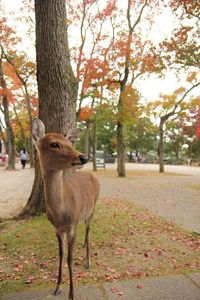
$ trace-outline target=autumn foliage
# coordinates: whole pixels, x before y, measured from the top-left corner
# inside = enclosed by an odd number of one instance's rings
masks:
[[[95,111],[89,107],[87,106],[83,108],[82,107],[79,117],[80,121],[85,121],[89,119],[89,118],[95,114]]]
[[[196,117],[196,121],[195,124],[196,122],[195,127],[196,136],[199,140],[200,138],[200,110],[198,110]]]

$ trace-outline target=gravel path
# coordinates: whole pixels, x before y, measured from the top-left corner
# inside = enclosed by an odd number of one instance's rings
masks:
[[[20,165],[17,165],[15,171],[7,171],[4,167],[0,167],[0,186],[1,184],[0,191],[0,218],[8,218],[13,216],[17,214],[26,204],[31,191],[32,186],[34,177],[34,170],[27,167],[27,168],[22,170]]]
[[[200,190],[196,190],[192,187],[196,184],[200,184],[200,168],[169,166],[166,170],[175,173],[160,175],[157,173],[151,173],[151,177],[148,173],[142,173],[132,178],[114,178],[99,176],[101,187],[101,197],[123,198],[141,205],[149,210],[177,223],[187,229],[195,231],[200,233]],[[16,171],[7,171],[0,167],[0,181],[1,185],[0,202],[0,218],[7,218],[16,214],[26,203],[31,191],[34,175],[34,170],[28,168],[21,170],[19,164]],[[126,169],[141,170],[157,170],[157,165],[132,164],[128,164]],[[115,169],[116,165],[108,165],[106,169]],[[86,169],[92,169],[89,163]]]
[[[163,177],[144,177],[128,179],[116,179],[116,184],[114,184],[114,179],[100,178],[102,190],[101,196],[108,197],[125,198],[130,201],[132,201],[169,220],[174,221],[185,228],[200,233],[200,191],[192,189],[192,185],[199,183],[199,178],[192,176],[181,176],[170,175]]]

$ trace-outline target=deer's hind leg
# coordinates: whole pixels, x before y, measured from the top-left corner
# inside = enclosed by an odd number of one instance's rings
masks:
[[[86,230],[85,233],[85,241],[83,247],[86,248],[86,261],[85,268],[88,269],[89,269],[91,265],[90,258],[90,228],[91,218],[90,218],[86,220],[85,221]]]

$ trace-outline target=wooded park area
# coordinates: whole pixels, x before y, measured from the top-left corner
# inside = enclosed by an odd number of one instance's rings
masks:
[[[19,16],[9,14],[5,3],[0,4],[4,15],[0,24],[1,33],[0,44],[1,48],[0,71],[0,108],[1,112],[0,135],[8,155],[8,169],[15,169],[15,157],[22,147],[29,151],[31,167],[34,165],[34,150],[31,139],[30,129],[33,118],[38,115],[44,123],[48,132],[59,132],[64,134],[76,124],[83,130],[77,148],[95,159],[96,150],[104,150],[108,155],[117,152],[118,176],[123,178],[126,174],[125,166],[126,152],[130,152],[130,159],[139,161],[143,157],[147,157],[147,161],[159,161],[160,172],[164,172],[164,162],[166,157],[170,157],[173,162],[178,164],[190,159],[199,159],[200,151],[200,131],[199,121],[200,117],[199,78],[199,43],[198,39],[200,3],[196,0],[142,0],[127,0],[123,7],[119,1],[112,0],[106,1],[75,1],[71,0],[47,1],[22,1]],[[36,172],[34,186],[26,209],[31,215],[43,209],[39,200],[42,194],[41,176],[36,160]],[[176,86],[167,93],[160,90],[159,85],[170,73],[176,80]],[[158,95],[154,98],[146,96],[145,82],[152,77],[157,83]],[[21,36],[20,25],[25,29],[25,35]],[[162,26],[172,28],[164,32]],[[158,23],[165,19],[164,26]]]

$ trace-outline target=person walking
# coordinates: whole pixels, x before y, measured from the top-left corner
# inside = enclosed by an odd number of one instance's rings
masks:
[[[25,148],[23,148],[20,152],[20,157],[22,168],[23,170],[25,168],[27,159],[27,156]]]

